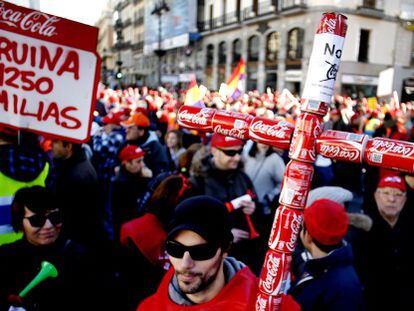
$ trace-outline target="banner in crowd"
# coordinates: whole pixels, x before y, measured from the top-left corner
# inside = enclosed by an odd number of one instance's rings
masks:
[[[34,10],[15,5],[4,1],[0,1],[0,125],[7,125],[17,129],[26,129],[41,134],[45,134],[70,141],[77,142],[83,142],[88,140],[93,116],[93,111],[99,78],[100,60],[96,50],[98,34],[98,28],[82,24]]]

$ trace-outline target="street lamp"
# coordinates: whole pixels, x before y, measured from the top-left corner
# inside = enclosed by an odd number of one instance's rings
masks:
[[[115,49],[117,50],[118,54],[118,58],[116,62],[117,67],[116,78],[118,81],[118,85],[120,89],[121,85],[121,80],[123,76],[122,71],[122,64],[123,64],[121,56],[121,50],[123,49],[124,45],[123,39],[124,40],[122,32],[123,30],[123,24],[120,13],[120,9],[118,7],[117,12],[117,18],[115,22],[116,40]]]
[[[155,6],[152,12],[151,11],[151,15],[157,15],[159,20],[158,21],[158,48],[153,52],[157,55],[158,59],[158,86],[161,86],[161,62],[162,58],[166,53],[166,51],[162,49],[161,45],[162,39],[162,16],[163,14],[168,12],[170,9],[165,0],[160,0]]]

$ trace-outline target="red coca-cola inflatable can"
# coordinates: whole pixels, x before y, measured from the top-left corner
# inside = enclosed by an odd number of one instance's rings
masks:
[[[410,173],[414,173],[414,143],[383,138],[373,138],[368,141],[364,153],[364,161],[370,165],[399,170],[405,172]]]
[[[317,153],[325,157],[332,159],[349,162],[358,163],[362,163],[364,149],[369,137],[366,135],[343,132],[339,131],[329,130],[323,132],[318,138],[316,142],[316,149]]]
[[[329,109],[329,105],[325,102],[307,99],[302,99],[301,102],[301,111],[303,112],[314,113],[319,115],[324,116],[326,115]]]
[[[321,116],[313,114],[307,113],[302,113],[298,118],[290,147],[289,153],[289,157],[292,159],[313,163],[315,161],[316,157],[315,151],[316,139],[322,132],[323,126],[323,120]]]
[[[227,111],[217,111],[214,116],[212,120],[213,131],[217,133],[221,134],[225,136],[229,136],[243,140],[248,139],[249,137],[249,126],[253,118],[252,116],[240,113]]]
[[[302,210],[290,208],[282,205],[277,209],[268,243],[269,248],[273,250],[285,253],[292,253],[296,246],[303,219],[303,212]]]
[[[344,15],[331,12],[327,13],[324,13],[319,25],[316,33],[318,34],[327,33],[335,34],[339,36],[344,37],[346,36],[347,26],[346,22],[347,18]]]
[[[217,110],[210,108],[203,108],[185,105],[179,108],[178,114],[177,121],[180,126],[190,129],[196,130],[207,131],[213,131],[212,123],[213,117]]]
[[[286,282],[285,280],[287,276],[290,269],[291,261],[292,260],[291,255],[274,251],[269,249],[266,254],[265,260],[262,269],[259,282],[259,290],[266,295],[270,295],[275,296],[281,293],[285,288]]]
[[[301,209],[305,209],[307,197],[309,192],[314,171],[313,165],[309,163],[302,162],[291,160],[286,167],[282,185],[282,190],[280,194],[279,200],[279,204],[288,206],[292,208]]]
[[[269,295],[259,292],[257,296],[255,307],[255,311],[279,311],[281,306],[282,301],[282,297],[281,295],[273,296]]]
[[[290,141],[294,128],[290,123],[283,121],[270,120],[265,118],[259,117],[255,117],[251,122],[249,129],[249,136],[252,140],[268,145],[274,146],[284,150],[289,149]]]

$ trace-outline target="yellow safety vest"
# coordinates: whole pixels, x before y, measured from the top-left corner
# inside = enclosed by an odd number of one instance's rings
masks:
[[[16,191],[22,188],[26,187],[37,186],[36,185],[44,187],[46,179],[49,173],[49,165],[50,164],[46,163],[42,171],[37,178],[29,182],[18,181],[7,176],[0,172],[0,245],[13,242],[21,238],[23,233],[18,233],[14,232],[10,222],[10,218],[11,210],[10,212],[11,205],[14,195]]]

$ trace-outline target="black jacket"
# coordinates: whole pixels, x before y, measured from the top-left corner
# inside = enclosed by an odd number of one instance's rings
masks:
[[[118,241],[120,227],[125,222],[139,216],[138,209],[138,204],[140,199],[144,194],[147,189],[147,185],[151,179],[149,178],[139,176],[128,173],[122,166],[121,169],[117,175],[113,179],[111,183],[110,200],[112,208],[112,216],[115,238],[116,241]]]
[[[23,239],[11,244],[0,246],[0,311],[7,310],[10,305],[7,300],[8,295],[17,295],[35,276],[40,270],[41,262],[45,260],[53,264],[58,271],[58,276],[54,278],[49,278],[45,280],[28,293],[24,300],[24,306],[27,311],[36,310],[40,311],[53,310],[92,310],[103,300],[94,296],[99,290],[98,274],[93,269],[92,260],[85,248],[69,240],[59,239],[51,246],[35,246]]]
[[[96,172],[89,160],[88,161],[83,150],[78,150],[68,160],[55,160],[55,191],[61,203],[61,210],[63,214],[64,220],[63,232],[66,236],[83,244],[94,244],[105,239],[106,235],[104,231],[104,197],[100,190]]]
[[[331,252],[328,256],[318,259],[312,259],[305,263],[305,272],[291,292],[294,298],[301,306],[301,311],[355,311],[364,310],[362,294],[362,287],[352,264],[352,250],[349,244]]]
[[[365,294],[367,310],[414,310],[414,301],[411,295],[414,293],[414,282],[413,284],[414,273],[412,268],[414,260],[414,249],[412,243],[412,230],[414,223],[410,203],[407,202],[401,213],[398,221],[393,228],[381,217],[374,202],[370,211],[373,222],[372,229],[363,235],[354,243],[355,261],[357,270],[365,287]]]

